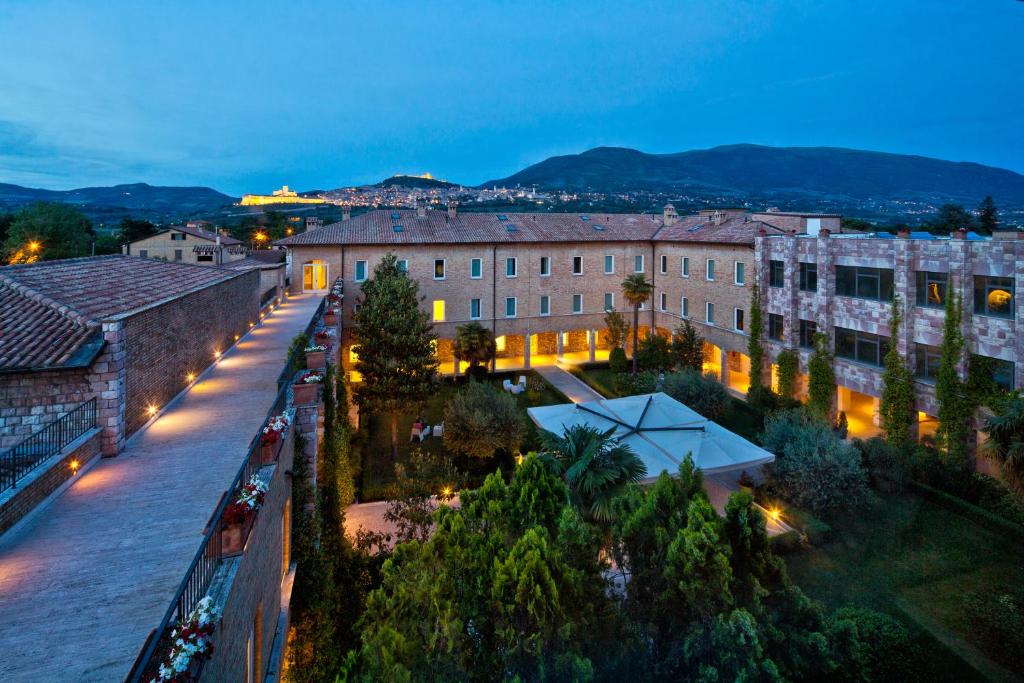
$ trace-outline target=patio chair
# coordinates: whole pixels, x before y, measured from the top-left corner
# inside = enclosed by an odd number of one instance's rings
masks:
[[[513,385],[510,380],[506,378],[506,379],[503,380],[502,386],[504,390],[509,391],[513,391]]]
[[[422,441],[421,432],[422,430],[414,425],[411,429],[410,441],[414,441],[418,440]]]
[[[525,375],[521,375],[518,379],[518,385],[524,387],[527,385],[527,378]]]
[[[443,436],[444,423],[442,423],[434,426],[432,430],[432,435],[435,437],[439,437]]]
[[[422,430],[419,436],[420,442],[424,441],[428,436],[431,436],[431,427],[427,424]]]

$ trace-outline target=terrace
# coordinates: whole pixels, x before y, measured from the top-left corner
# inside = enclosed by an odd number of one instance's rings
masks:
[[[4,623],[5,651],[0,663],[0,680],[121,680],[136,661],[150,631],[160,623],[203,543],[204,532],[224,492],[237,476],[266,413],[279,397],[278,377],[292,338],[306,327],[322,299],[305,294],[291,298],[228,351],[190,387],[129,440],[121,456],[93,461],[95,465],[79,473],[72,486],[0,538],[0,623]]]

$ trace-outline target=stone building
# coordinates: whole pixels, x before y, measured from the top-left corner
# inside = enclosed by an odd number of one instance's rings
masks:
[[[172,398],[256,321],[259,313],[258,271],[239,271],[115,255],[42,262],[0,267],[0,448],[11,446],[85,401],[96,396],[103,454],[116,455],[130,435],[148,420],[152,412]]]
[[[194,263],[205,265],[223,265],[244,259],[248,256],[249,251],[240,240],[226,235],[196,227],[178,225],[163,229],[153,235],[125,244],[122,248],[122,254],[175,262]]]
[[[801,372],[806,372],[813,332],[826,333],[834,356],[838,387],[837,408],[846,412],[853,435],[867,436],[878,432],[883,357],[893,338],[914,372],[920,435],[925,436],[935,431],[937,409],[934,384],[938,366],[946,298],[956,291],[963,303],[963,332],[972,360],[980,358],[997,383],[1010,390],[1024,386],[1024,366],[1016,361],[1024,351],[1024,309],[1015,291],[1024,285],[1024,241],[1015,233],[985,238],[958,232],[949,238],[905,231],[897,235],[837,235],[824,228],[815,235],[760,235],[756,242],[757,269],[764,294],[766,345],[771,360],[784,348],[798,350]],[[901,330],[890,330],[891,298],[894,293],[903,301],[905,312]],[[965,363],[960,372],[965,377],[969,368]]]

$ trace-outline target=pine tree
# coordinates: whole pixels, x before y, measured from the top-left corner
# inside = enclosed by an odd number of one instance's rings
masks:
[[[430,396],[435,384],[438,366],[434,351],[436,339],[429,316],[419,308],[418,284],[399,269],[395,254],[387,254],[375,268],[373,276],[362,284],[363,299],[354,317],[354,343],[358,345],[358,359],[355,367],[363,380],[355,387],[354,400],[363,411],[388,414],[391,424],[392,457],[397,458],[398,445],[397,422],[399,414],[415,409]]]
[[[978,222],[979,230],[982,234],[991,235],[998,227],[999,220],[998,215],[998,210],[991,196],[986,196],[978,208]]]
[[[964,384],[960,377],[959,369],[963,360],[965,344],[961,329],[962,303],[959,296],[954,291],[946,300],[943,340],[940,349],[940,360],[936,383],[936,397],[938,404],[938,418],[937,441],[944,450],[948,462],[956,466],[965,466],[967,457],[967,441],[971,411]]]
[[[808,364],[809,384],[808,392],[809,396],[808,408],[812,414],[822,419],[830,420],[836,387],[835,375],[832,365],[832,357],[827,348],[828,336],[819,332],[814,336],[814,350]]]
[[[704,339],[688,320],[684,320],[674,331],[672,343],[672,349],[677,365],[683,369],[689,369],[701,372],[703,365],[703,355]]]
[[[889,349],[884,358],[883,384],[880,411],[882,425],[886,438],[891,445],[899,449],[907,447],[911,442],[910,432],[914,419],[914,396],[912,375],[903,356],[899,352],[898,347],[902,314],[901,299],[897,294],[892,300],[890,321],[891,339]]]

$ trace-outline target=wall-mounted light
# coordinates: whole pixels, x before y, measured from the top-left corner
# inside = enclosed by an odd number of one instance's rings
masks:
[[[149,404],[146,409],[147,413],[150,417],[154,416],[157,412],[158,411],[158,407],[157,406],[153,404]]]
[[[79,461],[76,459],[72,459],[68,464],[69,468],[71,472],[72,476],[76,475],[79,469],[80,465]]]
[[[234,340],[237,341],[238,341],[240,337],[238,336],[240,335],[236,334],[234,336]]]
[[[186,375],[186,379],[188,383],[190,383],[194,381],[196,376],[194,372],[188,372]]]
[[[219,349],[215,349],[213,353],[215,359],[219,359],[221,356],[221,352]]]

